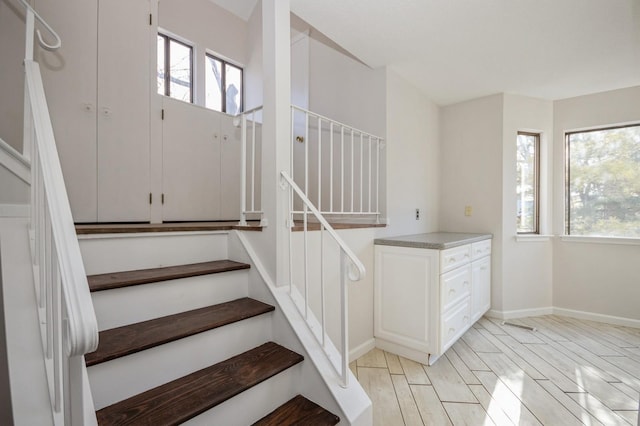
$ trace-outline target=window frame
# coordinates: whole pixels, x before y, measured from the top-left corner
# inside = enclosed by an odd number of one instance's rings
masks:
[[[570,179],[571,175],[570,170],[570,135],[576,134],[612,130],[635,127],[640,127],[640,122],[632,122],[630,123],[618,124],[601,127],[590,127],[574,130],[564,132],[565,149],[564,168],[564,193],[565,210],[564,225],[564,237],[582,238],[595,239],[623,240],[631,239],[640,240],[640,238],[634,237],[621,237],[609,235],[583,235],[571,234],[571,202]]]
[[[540,235],[540,170],[541,144],[542,132],[523,131],[517,131],[516,139],[519,135],[526,136],[530,136],[535,137],[534,158],[534,207],[533,211],[534,215],[533,231],[518,231],[518,227],[516,223],[516,235]],[[516,219],[517,217],[517,211],[516,213]]]
[[[170,51],[170,42],[172,41],[188,48],[190,52],[190,76],[189,99],[188,103],[195,104],[194,93],[194,46],[164,32],[158,31],[157,36],[164,38],[164,89],[162,95],[178,100],[182,100],[171,96],[170,89],[171,79],[170,66],[171,62]]]
[[[238,115],[244,112],[244,90],[245,86],[244,75],[244,68],[221,57],[213,53],[207,52],[205,54],[205,64],[209,65],[208,59],[210,58],[221,63],[221,78],[222,82],[221,95],[221,111],[211,108],[206,105],[206,98],[205,101],[205,107],[209,109],[227,114],[226,107],[226,66],[228,65],[239,70],[240,72],[241,79],[240,102],[237,114]]]

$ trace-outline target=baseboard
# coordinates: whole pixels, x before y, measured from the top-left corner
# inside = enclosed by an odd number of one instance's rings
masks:
[[[30,213],[29,206],[28,204],[0,204],[0,217],[29,217]]]
[[[557,315],[565,316],[574,318],[594,321],[617,325],[640,328],[640,320],[622,317],[601,314],[583,311],[580,311],[562,308],[554,307],[552,312]]]
[[[367,353],[376,347],[375,339],[372,338],[350,350],[349,355],[349,361],[351,362],[359,358]]]
[[[546,307],[544,308],[537,308],[505,311],[489,310],[486,314],[486,316],[503,320],[535,316],[550,315],[554,313],[554,307]]]

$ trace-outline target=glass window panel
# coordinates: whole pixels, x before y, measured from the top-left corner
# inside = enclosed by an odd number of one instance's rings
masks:
[[[231,115],[235,115],[241,112],[242,104],[242,73],[241,69],[229,64],[225,64],[226,92],[226,112]]]
[[[192,62],[191,57],[192,48],[174,40],[170,40],[170,84],[169,95],[174,98],[188,102],[192,102],[191,95],[191,88],[192,80],[191,66]]]
[[[222,71],[222,61],[207,55],[206,58],[205,81],[206,90],[205,107],[222,112],[222,78],[223,80]]]
[[[586,131],[567,134],[567,234],[574,235],[621,237],[640,237],[640,124],[621,128]]]
[[[157,38],[157,90],[158,94],[165,95],[165,46],[166,40],[164,36],[158,35]]]
[[[538,183],[537,178],[537,155],[539,143],[539,135],[535,134],[518,133],[517,138],[516,188],[517,196],[517,233],[538,233],[537,220],[537,193]]]

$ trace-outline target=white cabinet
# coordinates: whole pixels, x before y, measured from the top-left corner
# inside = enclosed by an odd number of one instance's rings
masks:
[[[38,2],[38,11],[59,32],[63,42],[61,49],[53,53],[37,48],[37,59],[41,66],[48,103],[74,220],[80,222],[113,221],[148,221],[150,216],[149,197],[150,182],[149,163],[150,140],[149,135],[149,102],[151,82],[151,28],[149,24],[150,0],[131,1],[125,0],[62,0],[54,2]]]
[[[420,362],[432,364],[490,308],[491,262],[491,239],[442,250],[406,247],[380,244],[375,244],[374,311],[374,333],[378,347]]]

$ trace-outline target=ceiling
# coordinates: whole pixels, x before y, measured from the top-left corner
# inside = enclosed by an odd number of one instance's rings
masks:
[[[373,68],[388,66],[413,84],[435,102],[444,105],[501,92],[517,94],[553,100],[626,87],[640,85],[640,0],[308,0],[290,0],[292,11],[366,64]],[[213,0],[219,4],[239,8],[248,17],[257,0]]]

